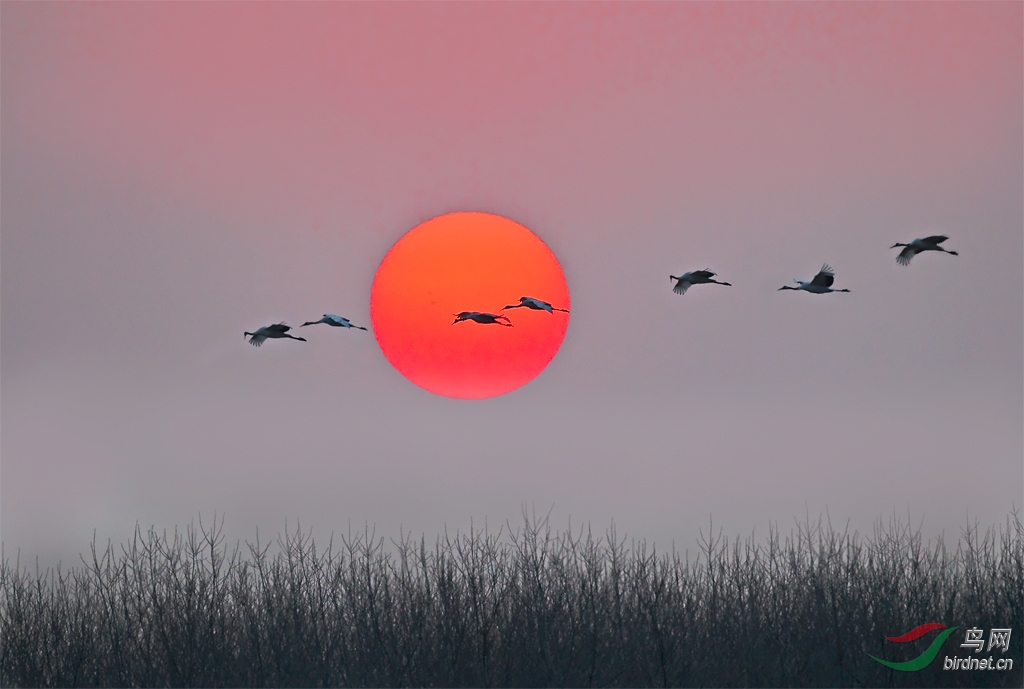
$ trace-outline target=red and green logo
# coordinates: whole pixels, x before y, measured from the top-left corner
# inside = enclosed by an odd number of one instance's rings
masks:
[[[869,655],[874,660],[886,666],[895,670],[908,672],[921,670],[933,661],[943,643],[958,627],[948,628],[942,624],[932,622],[923,624],[900,636],[886,638],[889,642],[904,643],[913,641],[939,628],[944,630],[935,638],[925,651],[915,658],[904,662],[893,662]]]

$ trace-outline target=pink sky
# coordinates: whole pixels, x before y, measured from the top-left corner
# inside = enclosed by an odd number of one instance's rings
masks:
[[[955,530],[967,513],[992,523],[1021,505],[1024,480],[1024,234],[1024,44],[1020,3],[478,3],[7,3],[2,4],[0,308],[3,336],[0,520],[5,548],[68,556],[84,549],[93,530],[118,539],[138,523],[171,526],[217,509],[242,538],[298,519],[322,533],[369,521],[387,534],[517,519],[523,502],[566,518],[686,546],[710,514],[731,533],[826,510],[864,530],[878,515],[908,511],[934,532]],[[373,273],[392,244],[417,223],[456,209],[503,214],[530,227],[555,252],[565,272],[574,311],[564,345],[544,374],[515,393],[477,404],[437,398],[406,382],[362,332],[316,332],[309,343],[273,342],[257,350],[243,343],[241,332],[283,319],[294,325],[331,311],[367,324]],[[827,260],[851,294],[816,296],[775,291],[796,276],[806,280]],[[939,232],[961,256],[922,255],[903,269],[888,246]],[[668,275],[707,267],[735,286],[671,294]]]

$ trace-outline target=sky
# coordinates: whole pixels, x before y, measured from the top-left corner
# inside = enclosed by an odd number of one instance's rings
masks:
[[[229,538],[250,539],[300,524],[318,536],[369,528],[386,537],[521,524],[523,508],[550,516],[554,528],[584,525],[693,552],[700,529],[745,535],[819,514],[862,534],[893,513],[953,540],[968,519],[994,525],[1024,505],[1024,9],[1020,3],[3,3],[0,12],[0,530],[6,554],[76,562],[91,538],[123,540],[136,526],[164,529],[223,514]],[[371,332],[315,327],[304,344],[285,339],[250,348],[241,333],[282,319],[294,326],[332,312],[368,326],[373,275],[395,241],[425,220],[453,211],[484,211],[523,223],[547,244],[563,269],[573,305],[565,339],[549,366],[530,383],[508,394],[477,402],[436,396],[407,381],[385,358]],[[795,278],[808,279],[827,261],[848,294],[817,295],[777,290]],[[891,244],[942,233],[959,256],[924,253],[902,268]],[[699,285],[680,297],[667,276],[706,267],[734,286]]]

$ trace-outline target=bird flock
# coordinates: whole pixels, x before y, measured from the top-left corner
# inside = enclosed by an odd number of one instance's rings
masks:
[[[292,328],[282,322],[262,327],[253,332],[245,332],[244,336],[249,338],[249,343],[257,347],[261,346],[266,339],[287,338],[306,342],[305,338],[294,336],[288,333]],[[332,314],[324,314],[320,320],[305,322],[301,327],[323,323],[340,328],[367,330],[365,327],[354,325],[349,319]]]
[[[451,325],[468,320],[482,324],[495,324],[507,327],[513,327],[511,320],[503,314],[494,314],[489,312],[463,311],[455,315],[455,320]],[[554,307],[548,302],[533,297],[522,296],[518,304],[508,305],[502,308],[502,311],[517,308],[527,308],[533,310],[544,311],[552,315],[554,311],[569,313],[566,309]]]
[[[918,253],[935,251],[957,256],[959,252],[946,249],[941,246],[948,238],[942,234],[915,239],[909,243],[895,243],[890,248],[904,247],[895,260],[902,266],[907,266]],[[835,277],[833,269],[826,262],[810,281],[794,280],[797,286],[783,285],[779,290],[803,291],[814,294],[823,294],[835,292],[850,292],[850,289],[833,289]],[[673,292],[680,295],[685,294],[691,286],[701,284],[713,284],[732,286],[729,282],[715,280],[716,273],[706,269],[683,273],[679,276],[670,275],[670,280],[675,282]],[[291,327],[282,322],[262,327],[253,332],[245,332],[244,335],[253,346],[259,347],[268,339],[279,339],[288,338],[306,342],[305,338],[288,334]],[[480,311],[463,311],[456,314],[452,325],[467,321],[471,321],[479,324],[514,327],[507,315]],[[529,296],[521,296],[518,304],[505,305],[502,311],[520,308],[547,312],[552,315],[554,311],[569,313],[567,309],[554,307],[551,303]],[[367,330],[364,326],[354,325],[349,319],[332,314],[324,314],[320,320],[303,323],[301,327],[323,323],[334,327]]]
[[[244,336],[249,338],[249,343],[258,348],[268,339],[279,339],[288,338],[306,342],[305,338],[288,334],[291,327],[282,322],[262,327],[253,332],[245,332]],[[508,327],[514,327],[511,321],[506,315],[477,311],[463,311],[456,314],[452,325],[465,321],[471,321],[482,324],[493,324]],[[504,306],[502,310],[521,308],[542,311],[552,314],[556,311],[568,313],[568,310],[555,307],[550,303],[530,296],[522,296],[517,304]],[[323,323],[331,326],[349,329],[358,329],[366,331],[366,327],[354,325],[349,319],[332,314],[324,314],[320,320],[303,323],[301,327]]]
[[[945,249],[940,245],[949,238],[940,234],[916,239],[909,243],[895,243],[891,248],[904,247],[895,260],[901,265],[907,267],[916,254],[927,251],[936,251],[958,256],[958,252]],[[797,286],[784,285],[778,291],[786,290],[803,291],[814,294],[824,294],[834,292],[850,292],[849,288],[836,289],[832,287],[835,277],[834,270],[826,263],[810,281],[794,280]],[[685,273],[679,277],[670,275],[670,280],[677,281],[672,290],[677,294],[684,295],[692,285],[710,283],[731,286],[729,282],[720,282],[712,278],[717,274],[709,270],[699,270]]]

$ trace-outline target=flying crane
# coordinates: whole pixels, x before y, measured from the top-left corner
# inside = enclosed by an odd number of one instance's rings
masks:
[[[245,332],[244,335],[250,338],[249,343],[257,347],[261,346],[266,339],[271,338],[289,338],[306,342],[305,338],[293,336],[286,332],[292,327],[281,323],[265,326],[260,328],[254,332]]]
[[[677,280],[673,290],[676,294],[684,295],[690,287],[695,284],[707,284],[711,283],[729,286],[732,284],[726,282],[722,282],[712,279],[717,274],[709,270],[699,270],[685,273],[678,277],[670,275],[670,280]]]
[[[896,259],[899,264],[904,266],[908,266],[913,257],[917,254],[926,251],[937,251],[946,253],[957,256],[958,252],[942,248],[940,244],[946,241],[949,237],[941,235],[937,235],[915,239],[908,244],[896,243],[890,248],[904,247]]]
[[[336,327],[341,327],[350,329],[354,328],[366,331],[366,327],[354,325],[346,318],[331,314],[324,314],[320,320],[316,321],[306,322],[299,327],[303,327],[315,324],[324,323]]]
[[[468,320],[483,324],[496,324],[508,327],[512,327],[511,321],[505,316],[486,312],[468,311],[464,311],[455,315],[455,321],[453,321],[453,325],[460,322]]]
[[[542,310],[551,313],[554,311],[559,311],[569,313],[569,310],[554,307],[549,303],[532,297],[524,296],[519,299],[520,303],[515,305],[506,305],[502,310],[525,307],[534,310]]]
[[[831,292],[850,292],[850,289],[834,289],[831,287],[834,281],[834,273],[832,268],[826,264],[823,264],[822,268],[811,281],[805,282],[797,279],[793,280],[800,286],[796,287],[784,286],[778,290],[800,290],[815,294],[823,294]]]

